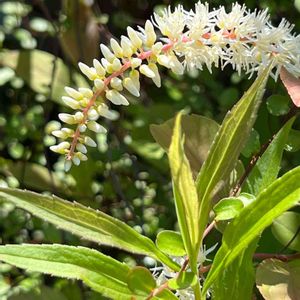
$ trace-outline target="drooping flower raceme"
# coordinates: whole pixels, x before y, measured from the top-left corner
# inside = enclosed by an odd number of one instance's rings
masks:
[[[201,70],[205,65],[211,73],[212,67],[224,67],[230,64],[239,74],[244,71],[251,76],[254,72],[259,72],[271,63],[273,64],[272,76],[277,79],[282,67],[295,77],[300,77],[300,36],[292,33],[293,26],[283,19],[277,27],[271,24],[267,10],[250,12],[244,5],[233,4],[231,12],[226,12],[225,8],[221,7],[210,11],[207,3],[198,2],[193,10],[187,11],[180,5],[173,10],[169,7],[161,15],[155,14],[151,20],[146,21],[145,26],[135,30],[131,27],[127,27],[127,36],[121,36],[120,42],[114,39],[110,39],[110,47],[101,43],[100,48],[103,56],[100,61],[94,59],[92,67],[79,62],[80,71],[93,83],[92,89],[84,88],[74,89],[70,87],[65,87],[66,95],[62,99],[64,103],[76,112],[69,114],[63,113],[58,115],[60,120],[70,126],[53,131],[53,135],[62,140],[58,145],[52,146],[51,151],[66,155],[65,170],[69,170],[73,163],[78,166],[81,161],[87,160],[87,147],[96,147],[95,141],[86,134],[88,130],[105,133],[106,129],[96,121],[101,117],[112,119],[113,115],[109,108],[108,104],[117,105],[130,105],[123,93],[124,89],[138,98],[140,94],[140,74],[150,78],[160,88],[161,82],[158,64],[170,69],[177,74],[183,74],[185,69],[191,69],[196,68]],[[162,36],[158,38],[155,28],[159,29]]]

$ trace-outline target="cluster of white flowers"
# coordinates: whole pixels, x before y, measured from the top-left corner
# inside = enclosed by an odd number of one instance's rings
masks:
[[[96,142],[84,133],[89,129],[97,133],[106,131],[104,127],[96,122],[99,117],[112,118],[112,112],[108,109],[107,102],[116,105],[129,105],[128,101],[124,95],[124,89],[136,97],[140,96],[140,73],[152,79],[155,84],[160,88],[161,81],[157,65],[165,66],[177,74],[183,74],[185,68],[190,69],[197,68],[201,70],[205,65],[210,72],[213,66],[223,68],[229,64],[239,73],[243,70],[251,75],[272,63],[274,67],[272,75],[276,80],[282,67],[296,77],[300,77],[300,36],[292,35],[293,26],[283,19],[277,27],[271,26],[267,10],[250,12],[244,5],[233,4],[232,9],[229,13],[222,7],[210,11],[207,3],[198,2],[193,10],[187,11],[181,6],[165,9],[160,15],[154,14],[152,20],[146,22],[144,28],[140,27],[138,31],[128,26],[127,31],[128,36],[122,36],[120,42],[110,39],[110,48],[101,43],[100,47],[103,57],[100,61],[94,59],[92,68],[81,62],[78,66],[82,72],[93,84],[93,89],[82,88],[76,89],[66,87],[67,96],[62,97],[64,104],[77,111],[73,114],[59,114],[60,120],[66,124],[73,125],[75,129],[65,128],[54,131],[54,135],[64,141],[50,148],[55,152],[66,155],[65,171],[69,170],[73,162],[76,166],[86,159],[87,146],[96,146]],[[160,30],[162,37],[157,38],[154,26]]]

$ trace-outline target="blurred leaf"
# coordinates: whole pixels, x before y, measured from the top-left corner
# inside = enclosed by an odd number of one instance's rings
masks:
[[[68,0],[63,2],[63,12],[66,16],[66,23],[64,29],[59,37],[62,48],[65,53],[76,66],[79,60],[91,65],[93,59],[99,56],[100,28],[92,7],[83,1],[78,1]]]
[[[219,97],[218,96],[218,101],[221,107],[228,109],[230,109],[238,99],[239,95],[239,91],[234,87],[230,87],[228,88],[223,90]]]
[[[183,115],[181,124],[182,132],[185,136],[184,151],[192,169],[194,176],[199,172],[200,168],[207,156],[211,144],[220,126],[213,120],[199,115],[191,114],[193,115]],[[160,125],[151,125],[150,128],[151,133],[157,143],[163,147],[165,151],[168,151],[171,141],[175,118],[173,118]]]
[[[69,202],[55,196],[52,197],[31,192],[16,189],[0,188],[0,199],[14,203],[18,207],[23,209],[42,219],[51,223],[60,228],[70,232],[88,240],[101,244],[119,248],[133,253],[137,253],[150,256],[178,269],[178,266],[156,248],[153,242],[148,238],[141,235],[132,228],[121,221],[101,212],[84,206],[75,202]]]
[[[68,68],[60,58],[56,57],[49,53],[40,50],[26,51],[22,51],[12,50],[0,53],[0,64],[11,68],[15,70],[17,76],[21,77],[36,93],[44,94],[60,104],[64,105],[61,100],[61,96],[65,94],[64,87],[70,85],[71,81],[69,70]],[[72,75],[76,86],[87,87],[87,83],[81,75],[77,73]],[[54,75],[52,74],[54,69],[55,69]],[[53,88],[50,90],[50,85]]]
[[[287,114],[289,112],[290,108],[289,104],[290,102],[287,96],[277,95],[271,95],[267,100],[266,102],[269,113],[275,116],[279,116]]]
[[[203,295],[205,295],[206,291],[214,282],[230,265],[241,252],[267,227],[272,224],[273,220],[285,211],[297,204],[300,197],[300,167],[297,167],[284,175],[275,181],[265,189],[257,196],[256,200],[242,210],[240,214],[227,226],[222,239],[222,246],[218,251],[213,262],[213,264],[207,277],[203,289]]]
[[[294,104],[298,107],[300,107],[300,79],[295,77],[291,74],[283,67],[282,68],[280,73],[280,77],[292,100]]]
[[[25,245],[12,245],[0,246],[0,259],[16,266],[30,271],[41,272],[55,276],[72,279],[79,279],[94,290],[99,292],[105,296],[117,299],[132,299],[132,293],[127,286],[126,280],[129,269],[127,265],[119,262],[112,258],[94,250],[82,247],[78,247],[58,245]]]
[[[36,17],[32,19],[31,19],[29,24],[32,29],[37,32],[46,32],[53,33],[54,31],[54,30],[51,23],[47,20],[42,18]]]
[[[294,4],[296,9],[300,12],[300,0],[294,0]]]
[[[296,152],[300,150],[300,131],[298,130],[291,129],[289,134],[288,139],[286,144],[285,149],[286,150],[290,152]]]
[[[181,235],[177,232],[168,230],[164,230],[164,231],[159,232],[157,236],[156,243],[157,247],[163,252],[171,256],[182,256],[186,255],[186,251],[184,247],[183,241]]]
[[[289,211],[282,214],[282,215],[275,219],[273,223],[271,228],[272,232],[275,237],[281,244],[285,246],[286,245],[293,239],[292,243],[289,244],[288,248],[300,252],[300,213],[292,212],[293,211]]]
[[[199,227],[200,241],[207,224],[209,214],[212,204],[211,200],[214,193],[220,188],[222,184],[228,177],[238,161],[238,157],[246,141],[250,131],[256,118],[257,113],[264,91],[265,86],[270,72],[270,66],[262,72],[244,95],[227,115],[224,120],[219,130],[209,151],[209,155],[202,166],[197,178],[196,184],[197,188],[198,196],[200,203],[199,220],[200,222],[197,228]]]
[[[257,268],[256,279],[257,288],[266,300],[277,300],[281,299],[290,300],[300,300],[300,260],[294,260],[290,262],[283,262],[279,260],[273,259],[267,259],[262,262]]]
[[[215,219],[216,221],[227,220],[231,219],[237,216],[243,208],[244,206],[242,201],[237,198],[231,197],[233,198],[225,198],[219,201],[213,208],[214,211],[216,215]]]
[[[15,296],[9,297],[9,300],[46,300],[44,299],[51,300],[67,300],[67,299],[62,293],[58,291],[45,286],[42,286],[39,292],[35,292],[23,293],[20,294]]]
[[[277,177],[280,167],[283,151],[287,141],[288,135],[295,118],[291,118],[282,128],[275,137],[264,153],[259,159],[252,170],[246,181],[246,183],[242,190],[244,192],[248,192],[252,194],[256,195],[274,181]]]
[[[189,162],[184,152],[184,138],[181,131],[181,113],[179,113],[176,118],[171,144],[168,152],[169,162],[171,170],[173,185],[173,189],[175,201],[176,212],[181,233],[185,248],[189,257],[190,265],[193,272],[197,273],[197,262],[198,248],[196,251],[196,248],[199,242],[198,225],[198,218],[199,206],[196,188]]]
[[[0,86],[4,85],[5,84],[11,80],[15,75],[15,74],[14,70],[8,67],[2,67],[4,68],[0,68]]]
[[[180,272],[178,277],[173,278],[168,281],[168,285],[170,289],[176,290],[181,289],[185,289],[194,285],[197,284],[198,279],[196,275],[191,272],[181,271],[183,272]]]

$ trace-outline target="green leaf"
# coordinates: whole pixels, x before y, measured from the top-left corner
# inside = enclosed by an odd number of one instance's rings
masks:
[[[17,76],[21,77],[35,92],[48,96],[60,104],[64,105],[61,100],[61,96],[65,93],[63,88],[71,84],[70,72],[68,68],[61,59],[56,57],[49,53],[39,50],[26,51],[28,50],[18,51],[14,50],[0,53],[0,64],[11,68],[15,70]],[[84,78],[79,73],[74,76],[75,85],[83,87],[87,87],[88,85]]]
[[[288,96],[277,95],[273,95],[269,97],[266,102],[267,104],[267,108],[270,114],[274,115],[275,116],[279,116],[284,115],[288,113],[290,109],[290,100]]]
[[[150,271],[147,269],[143,267],[137,266],[139,267],[135,267],[129,271],[127,278],[127,283],[130,290],[134,293],[138,295],[143,295],[147,296],[152,290],[156,288],[156,282],[153,277]]]
[[[293,123],[296,120],[293,118],[288,121],[275,137],[262,156],[257,162],[250,174],[246,182],[245,186],[242,190],[250,193],[256,195],[274,181],[277,177],[280,167],[283,152],[288,138],[289,132]]]
[[[290,132],[285,150],[289,151],[290,152],[296,152],[300,150],[300,132],[299,130],[295,130],[291,129]]]
[[[191,272],[187,272],[183,271],[185,272],[180,272],[178,277],[170,279],[168,282],[168,287],[174,290],[185,289],[192,286],[196,285],[198,280],[197,276],[193,273]]]
[[[190,164],[194,176],[196,176],[200,169],[207,156],[209,149],[218,130],[219,126],[215,121],[206,117],[201,116],[193,114],[191,115],[182,115],[181,128],[182,132],[185,137],[184,150],[186,156]],[[151,133],[157,143],[167,152],[171,143],[171,141],[175,120],[175,118],[173,118],[160,125],[151,125],[150,128]]]
[[[58,245],[8,245],[4,246],[0,246],[0,260],[30,271],[41,272],[59,277],[82,280],[83,282],[94,290],[106,296],[115,299],[132,299],[132,293],[128,287],[126,281],[129,270],[128,266],[113,259],[94,250],[82,247],[78,247]]]
[[[183,241],[190,260],[190,265],[193,272],[197,273],[197,256],[198,252],[195,247],[199,242],[198,223],[198,216],[199,206],[196,188],[189,163],[184,153],[184,138],[181,133],[181,113],[179,113],[175,121],[175,125],[172,140],[168,154],[172,177],[173,183],[173,188],[175,200],[176,211],[180,229]]]
[[[230,198],[225,198],[221,200],[215,205],[213,209],[216,215],[215,220],[217,221],[228,220],[233,218],[237,216],[243,208],[244,206],[242,201],[237,198],[232,197]]]
[[[222,185],[222,181],[226,180],[236,164],[239,155],[247,139],[257,115],[257,111],[263,95],[266,82],[271,68],[266,68],[257,78],[249,89],[231,111],[226,116],[210,149],[209,154],[198,175],[196,183],[198,195],[201,202],[200,206],[199,217],[200,223],[198,224],[200,239],[201,242],[203,233],[207,224],[209,214],[211,207],[211,200],[213,195]]]
[[[160,251],[161,250],[164,253],[168,255],[175,256],[182,256],[186,255],[186,251],[184,247],[183,241],[181,236],[178,232],[167,230],[165,230],[158,233],[156,241],[156,245]]]
[[[252,127],[252,129],[249,136],[247,141],[241,153],[244,156],[248,158],[252,156],[253,154],[257,153],[260,149],[260,138],[258,132],[254,129]]]
[[[158,259],[178,270],[178,266],[156,248],[153,242],[148,238],[141,235],[132,228],[120,221],[104,213],[84,206],[75,202],[69,202],[55,196],[47,196],[28,191],[24,191],[16,189],[0,188],[0,199],[8,201],[40,218],[53,224],[60,228],[77,235],[85,239],[101,244],[116,247],[131,252],[150,256],[156,259]]]
[[[296,251],[300,251],[300,213],[292,212],[293,211],[289,211],[282,214],[282,215],[275,219],[273,223],[271,228],[272,232],[275,237],[281,244],[285,246],[285,245],[289,244],[288,248]],[[292,240],[290,244],[288,243]]]
[[[224,271],[220,277],[219,275],[214,283],[212,291],[213,299],[219,300],[240,299],[244,300],[248,300],[252,299],[252,294],[255,277],[253,265],[252,260],[254,252],[256,248],[256,243],[251,243],[250,246],[240,253],[238,257],[235,258],[234,263],[230,264]]]
[[[48,288],[49,287],[44,286],[40,288],[39,292],[37,292],[21,293],[21,294],[10,297],[9,296],[9,300],[55,300],[68,300],[62,293],[56,290]]]
[[[300,260],[295,260],[288,262],[283,262],[279,260],[273,259],[264,260],[257,268],[256,279],[257,288],[266,300],[275,300],[279,299],[292,300],[298,300],[300,293]]]
[[[203,289],[203,293],[204,295],[211,285],[234,260],[255,238],[259,236],[262,231],[271,224],[274,219],[297,203],[300,197],[300,167],[297,167],[284,175],[266,188],[258,195],[256,200],[242,210],[240,214],[228,225],[224,233],[222,241],[222,245],[216,255],[211,269],[206,279]]]

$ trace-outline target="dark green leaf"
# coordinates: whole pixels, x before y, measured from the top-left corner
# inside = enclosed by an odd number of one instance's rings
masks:
[[[271,95],[267,100],[267,106],[268,110],[272,115],[277,116],[284,115],[288,113],[290,109],[290,100],[288,96],[276,95]]]
[[[300,132],[299,130],[295,130],[291,129],[290,132],[285,149],[286,150],[290,152],[296,152],[300,150]]]
[[[180,272],[178,277],[170,279],[168,282],[169,289],[170,288],[174,290],[185,289],[189,287],[193,286],[197,283],[198,279],[196,275],[193,273],[183,271],[185,272]]]

